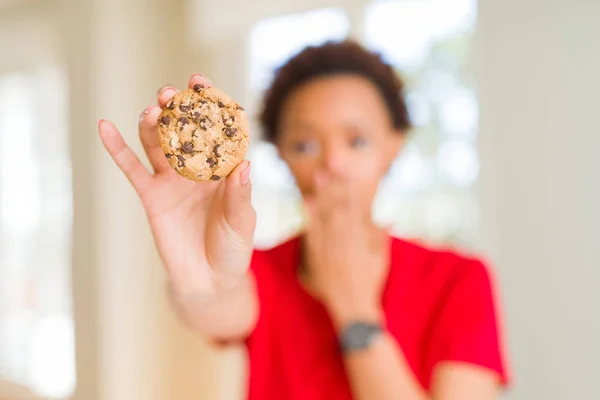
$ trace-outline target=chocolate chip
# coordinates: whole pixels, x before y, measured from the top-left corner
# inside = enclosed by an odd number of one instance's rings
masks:
[[[198,122],[201,115],[200,113],[196,111],[196,112],[193,113],[193,121],[197,123]]]
[[[174,154],[168,153],[164,156],[166,156],[166,158],[170,159],[173,155]]]
[[[173,110],[175,107],[174,101],[172,100],[170,100],[167,104],[167,108],[171,110]]]
[[[211,168],[215,166],[213,165],[216,165],[217,161],[215,159],[211,158],[207,158],[206,163],[208,163]]]
[[[170,123],[170,117],[165,115],[161,119],[161,123],[166,126],[167,125]]]
[[[218,181],[221,177],[220,177],[216,175],[212,175],[210,179],[214,181]]]
[[[216,144],[214,148],[213,149],[213,153],[216,157],[220,157],[220,154],[218,152],[220,145],[221,144]]]
[[[225,107],[225,104],[223,102],[219,101],[218,102],[218,106],[221,108]]]
[[[201,89],[205,87],[204,85],[200,84],[196,84],[193,86],[193,90],[197,92],[200,92]]]
[[[227,137],[233,137],[237,131],[237,128],[225,128],[225,133]]]
[[[207,117],[203,118],[202,118],[199,123],[200,128],[206,130],[212,127],[212,121]]]
[[[189,123],[189,122],[188,118],[184,117],[180,117],[178,120],[178,121],[180,124],[185,125]]]
[[[223,120],[224,125],[229,126],[233,125],[234,119],[234,117],[231,117],[227,115],[227,116],[224,117]]]
[[[177,155],[178,163],[178,167],[183,168],[185,165],[185,158],[181,155]]]
[[[191,109],[191,105],[187,105],[181,104],[179,107],[179,108],[182,112],[186,112],[190,110]]]
[[[245,110],[242,106],[238,104],[237,107],[238,110],[244,111]]]
[[[207,100],[203,100],[203,99],[199,101],[201,105],[202,104],[207,104]]]
[[[182,151],[186,153],[192,153],[194,150],[194,146],[192,142],[185,142],[182,147]]]

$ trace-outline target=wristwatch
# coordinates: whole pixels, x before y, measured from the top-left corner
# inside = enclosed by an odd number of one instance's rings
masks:
[[[356,321],[345,326],[342,330],[340,336],[340,345],[342,353],[348,353],[356,351],[364,350],[370,347],[371,345],[383,331],[382,325],[360,321]]]

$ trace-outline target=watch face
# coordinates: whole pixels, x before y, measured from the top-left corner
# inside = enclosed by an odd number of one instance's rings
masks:
[[[366,349],[371,344],[373,337],[381,331],[381,327],[377,325],[357,322],[350,325],[345,329],[342,338],[342,346],[344,350]]]
[[[353,326],[348,331],[348,335],[351,342],[359,344],[367,341],[372,330],[373,329],[365,324],[357,324]]]

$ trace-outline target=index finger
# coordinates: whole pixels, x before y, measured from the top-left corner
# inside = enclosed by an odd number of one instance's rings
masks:
[[[100,120],[98,124],[98,131],[101,139],[106,149],[116,164],[122,171],[140,196],[145,190],[152,180],[152,176],[148,170],[141,163],[136,155],[125,142],[122,136],[113,123],[105,120]]]

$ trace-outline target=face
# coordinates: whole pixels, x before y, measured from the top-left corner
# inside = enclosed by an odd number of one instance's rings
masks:
[[[281,157],[288,165],[304,197],[309,197],[314,193],[316,173],[339,177],[355,188],[361,188],[358,192],[365,207],[370,207],[379,183],[397,154],[402,143],[404,135],[394,130],[391,117],[383,99],[374,85],[363,77],[351,75],[339,75],[312,80],[295,89],[283,105],[277,146]]]

